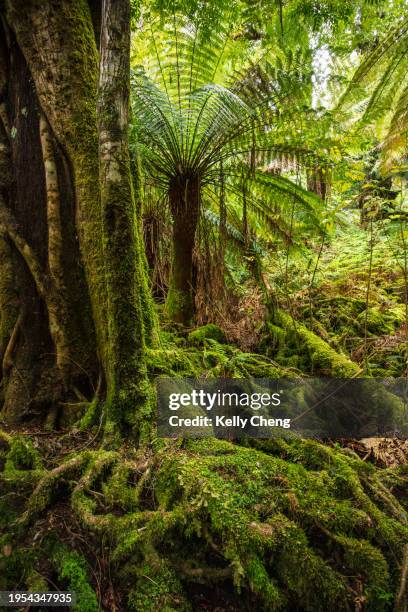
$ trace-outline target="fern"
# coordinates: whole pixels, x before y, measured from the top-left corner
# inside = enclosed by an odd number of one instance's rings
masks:
[[[403,19],[400,24],[389,32],[362,61],[356,71],[347,90],[343,96],[339,106],[343,110],[355,110],[359,117],[358,127],[380,125],[384,126],[381,147],[382,154],[380,166],[383,172],[400,171],[407,154],[408,122],[408,19]]]
[[[137,143],[147,181],[157,189],[157,197],[169,199],[177,184],[178,194],[187,194],[190,184],[199,184],[199,205],[201,212],[220,204],[218,189],[222,167],[226,210],[241,207],[241,220],[245,215],[244,206],[265,223],[270,232],[292,241],[291,231],[285,218],[286,211],[291,210],[293,202],[318,226],[319,199],[288,178],[263,172],[270,164],[285,159],[300,167],[325,166],[328,162],[328,141],[321,139],[318,146],[303,129],[306,121],[316,117],[316,112],[307,109],[306,101],[310,95],[310,80],[306,79],[300,67],[301,55],[288,53],[286,62],[281,55],[245,40],[236,40],[229,25],[220,23],[211,31],[184,17],[174,14],[165,23],[153,20],[144,24],[143,50],[139,64],[135,65],[132,75],[132,107],[133,111],[132,140]],[[190,200],[182,205],[184,217],[190,216],[189,228],[195,232],[197,214],[192,208],[198,205]],[[174,224],[177,206],[174,202],[170,207]],[[146,31],[150,36],[146,45]]]

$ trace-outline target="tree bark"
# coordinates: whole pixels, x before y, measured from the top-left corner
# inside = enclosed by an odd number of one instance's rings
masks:
[[[330,176],[329,169],[316,166],[317,167],[312,168],[307,171],[307,189],[320,197],[324,202],[330,194]]]
[[[176,323],[186,326],[191,324],[194,312],[192,278],[193,252],[197,227],[200,211],[200,181],[198,177],[187,179],[179,179],[174,181],[169,190],[170,207],[173,220],[173,250],[172,265],[169,288],[166,304],[166,310],[170,319]]]
[[[109,394],[114,395],[118,388],[120,392],[112,401],[112,420],[132,423],[135,417],[135,407],[146,401],[146,375],[144,359],[144,333],[141,294],[141,271],[143,267],[139,245],[141,244],[140,225],[135,222],[135,202],[131,172],[128,139],[130,72],[130,5],[128,0],[104,0],[102,6],[101,45],[98,110],[101,205],[102,210],[109,312],[109,333],[112,355],[107,373]]]
[[[90,11],[85,0],[80,0],[74,4],[68,0],[56,3],[49,0],[42,2],[34,0],[7,0],[6,5],[6,17],[10,27],[14,30],[18,44],[26,59],[40,107],[47,119],[59,146],[68,177],[73,193],[74,232],[79,243],[90,295],[101,361],[106,365],[107,351],[106,298],[103,253],[100,247],[102,243],[102,230],[100,204],[97,119],[96,114],[98,71],[98,57]]]
[[[61,402],[74,397],[78,390],[90,399],[102,374],[106,421],[117,429],[130,422],[138,431],[147,420],[148,409],[144,352],[147,323],[153,321],[141,309],[148,301],[140,233],[132,188],[127,135],[129,84],[130,11],[128,0],[105,0],[101,12],[99,2],[60,0],[5,0],[0,9],[4,36],[0,36],[0,252],[8,255],[0,264],[0,349],[3,357],[7,352],[7,373],[3,372],[1,403],[4,417],[15,421],[35,414],[42,419]],[[100,63],[96,43],[101,29]],[[11,404],[16,407],[11,417]]]
[[[26,417],[28,413],[35,414],[41,412],[41,408],[53,404],[60,383],[53,356],[55,349],[51,338],[45,306],[37,291],[37,283],[44,280],[42,271],[45,264],[47,243],[44,178],[41,150],[39,140],[38,105],[26,62],[11,30],[2,19],[0,41],[0,98],[2,106],[0,129],[0,231],[2,237],[2,251],[0,261],[0,298],[2,338],[1,404],[3,418],[13,423]]]

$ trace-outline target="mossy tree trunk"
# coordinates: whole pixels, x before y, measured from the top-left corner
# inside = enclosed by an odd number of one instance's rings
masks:
[[[130,8],[127,0],[96,2],[61,0],[7,0],[1,6],[0,95],[0,252],[0,346],[3,361],[1,398],[3,418],[19,422],[23,417],[55,420],[63,405],[77,397],[92,399],[97,386],[106,399],[107,422],[121,426],[127,423],[138,424],[147,404],[144,361],[145,329],[151,339],[154,321],[148,296],[140,233],[140,220],[136,219],[130,172],[127,133],[129,85]],[[100,30],[100,57],[98,50]]]
[[[174,322],[187,326],[191,323],[194,311],[192,277],[194,243],[200,212],[200,181],[199,177],[186,178],[178,176],[169,187],[169,200],[173,223],[173,255],[169,289],[166,304],[166,310],[169,317]]]
[[[147,308],[142,299],[141,292],[143,260],[140,245],[142,240],[134,214],[135,202],[131,172],[128,139],[130,71],[130,4],[128,0],[104,0],[102,6],[101,46],[98,107],[98,120],[101,202],[106,268],[110,354],[106,370],[112,421],[131,423],[137,416],[133,407],[147,403],[147,390],[145,364],[143,356],[144,346],[144,333],[142,307]]]

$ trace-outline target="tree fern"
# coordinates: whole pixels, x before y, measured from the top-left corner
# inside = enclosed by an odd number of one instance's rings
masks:
[[[303,134],[306,83],[295,62],[285,70],[282,61],[275,64],[269,60],[274,55],[248,41],[236,40],[228,26],[222,25],[210,32],[184,18],[174,14],[166,23],[152,21],[144,24],[144,34],[150,33],[150,43],[143,46],[142,60],[134,69],[132,79],[133,141],[138,144],[146,176],[168,199],[173,221],[173,262],[167,306],[168,312],[174,320],[186,324],[192,317],[191,280],[192,249],[200,211],[216,199],[221,166],[225,181],[226,206],[242,201],[245,186],[248,205],[264,218],[272,231],[284,231],[284,220],[273,204],[280,202],[282,207],[294,198],[314,219],[318,198],[288,179],[261,172],[271,162],[282,157],[294,159],[297,164],[314,165],[318,157]]]

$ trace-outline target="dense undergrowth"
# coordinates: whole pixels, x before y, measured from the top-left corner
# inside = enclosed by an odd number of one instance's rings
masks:
[[[291,328],[299,321],[332,347],[336,352],[343,353],[359,366],[361,375],[372,377],[392,377],[405,376],[407,371],[408,321],[406,280],[404,274],[404,249],[382,228],[376,228],[376,235],[371,244],[365,228],[348,225],[345,229],[336,231],[335,241],[317,249],[311,254],[309,250],[292,257],[288,268],[289,284],[286,283],[280,260],[284,259],[284,253],[276,257],[275,270],[269,269],[270,281],[275,287],[277,300],[295,321]],[[302,351],[296,351],[291,347],[283,363],[289,363],[307,373],[315,372],[309,361],[302,356]],[[260,350],[269,355],[275,352],[275,347],[270,345],[268,333],[260,341]],[[286,341],[278,329],[275,334],[283,346]],[[372,257],[371,270],[369,266],[370,251]]]
[[[278,610],[404,610],[406,605],[405,583],[408,570],[408,524],[407,465],[383,469],[359,458],[352,450],[309,440],[252,440],[220,441],[215,439],[166,441],[154,438],[148,448],[137,449],[129,440],[114,451],[101,445],[101,416],[96,403],[66,406],[59,420],[66,432],[12,431],[0,433],[0,590],[74,590],[77,595],[77,612],[104,610]],[[147,364],[152,385],[157,376],[268,378],[311,376],[356,377],[363,375],[402,375],[405,367],[404,314],[401,293],[389,289],[394,279],[384,276],[380,261],[376,268],[366,318],[365,275],[359,284],[346,267],[330,276],[330,254],[325,278],[319,280],[310,312],[310,295],[300,290],[293,294],[291,314],[279,300],[269,308],[267,319],[258,325],[257,342],[250,353],[237,345],[218,326],[210,324],[193,330],[163,330],[158,345],[147,350]],[[357,350],[365,336],[387,348],[368,357]]]
[[[153,440],[151,448],[137,450],[129,441],[119,450],[106,450],[99,445],[96,413],[89,414],[63,436],[52,434],[1,433],[0,472],[2,494],[0,498],[0,589],[73,589],[77,594],[76,611],[85,612],[116,606],[124,610],[212,610],[220,603],[227,610],[327,610],[331,605],[340,610],[375,610],[404,609],[408,540],[407,466],[380,470],[347,449],[328,447],[316,441],[219,441],[212,439],[181,441]],[[275,359],[259,353],[247,353],[230,344],[220,329],[212,324],[185,334],[164,333],[159,347],[149,350],[148,361],[152,381],[156,376],[264,377],[299,376],[301,371],[291,366],[290,350],[313,371],[349,376],[358,375],[359,366],[299,322],[292,331],[290,315],[278,310],[267,328]],[[94,436],[88,435],[94,419]]]
[[[393,243],[384,231],[379,232],[373,247],[371,276],[369,279],[368,261],[370,247],[367,236],[361,228],[355,228],[351,235],[340,234],[336,241],[336,246],[330,247],[324,257],[320,281],[313,290],[312,306],[304,304],[301,308],[302,317],[310,321],[311,310],[312,328],[323,334],[334,346],[346,352],[357,362],[364,363],[366,375],[378,377],[387,376],[403,376],[407,367],[407,339],[406,282],[402,273],[404,253],[398,245]],[[369,293],[367,288],[369,280]]]

